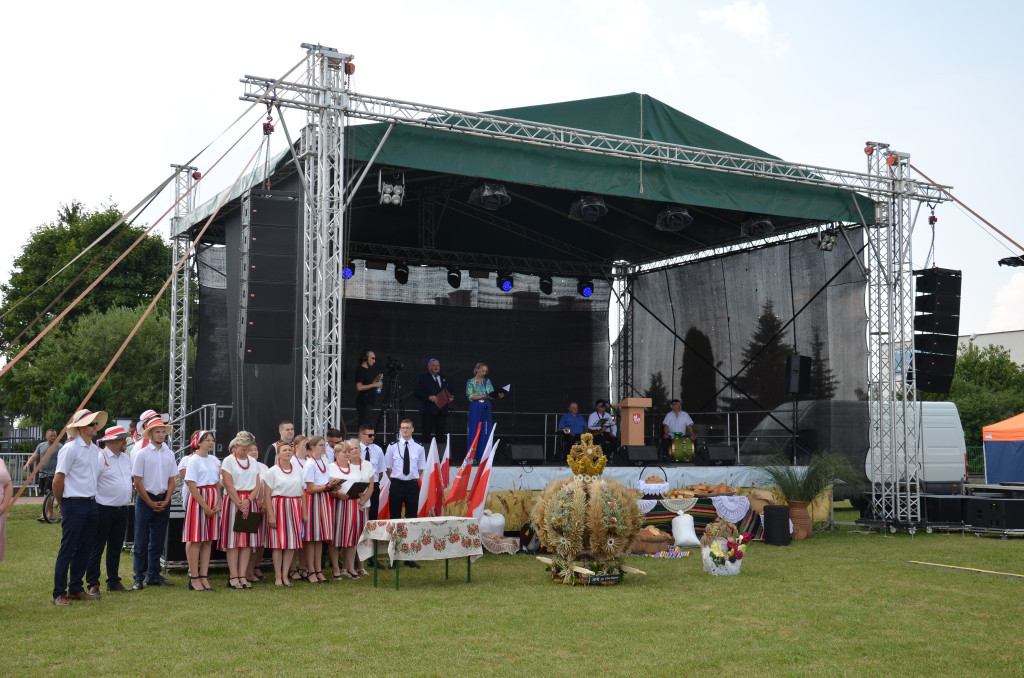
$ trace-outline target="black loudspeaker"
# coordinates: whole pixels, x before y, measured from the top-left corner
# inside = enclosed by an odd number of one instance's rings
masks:
[[[184,517],[179,517],[173,516],[169,518],[167,530],[165,536],[165,541],[163,557],[165,561],[178,562],[184,562],[188,560],[185,551],[185,546],[182,540],[182,530],[184,523]]]
[[[794,355],[787,356],[786,367],[786,394],[806,395],[810,393],[810,384],[811,358],[806,356]]]
[[[625,447],[626,457],[629,464],[637,464],[649,462],[658,462],[658,450],[656,446],[640,446],[634,445]]]
[[[518,464],[541,465],[544,463],[544,451],[542,445],[528,444],[512,444],[510,447],[511,464]]]
[[[924,495],[924,502],[926,519],[928,523],[939,524],[950,524],[959,525],[964,522],[964,506],[966,497],[962,495]]]
[[[915,271],[916,288],[914,328],[917,333],[914,338],[915,381],[917,390],[934,393],[949,393],[955,366],[959,325],[960,293],[962,285],[961,271],[934,268]]]
[[[245,274],[247,281],[246,299],[242,300],[246,317],[244,362],[259,364],[290,364],[293,360],[296,346],[295,331],[297,293],[300,196],[295,193],[254,189],[250,192],[249,209],[248,262]]]
[[[791,542],[789,506],[785,505],[765,505],[763,514],[764,526],[764,542],[771,545],[780,546],[788,546]]]

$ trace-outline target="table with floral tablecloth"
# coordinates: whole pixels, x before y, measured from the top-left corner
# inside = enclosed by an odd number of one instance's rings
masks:
[[[358,556],[362,561],[376,554],[376,542],[383,541],[387,543],[387,552],[391,562],[410,560],[414,561],[437,560],[467,557],[467,581],[469,581],[469,564],[483,554],[478,520],[474,518],[442,517],[368,521],[357,544]],[[398,570],[396,570],[396,589],[398,584]],[[374,562],[379,564],[379,558],[375,557]]]

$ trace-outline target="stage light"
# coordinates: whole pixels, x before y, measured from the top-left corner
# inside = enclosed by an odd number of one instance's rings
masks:
[[[579,294],[585,298],[591,297],[593,293],[593,282],[588,279],[581,279],[578,283],[577,289]]]
[[[551,295],[553,291],[553,280],[551,276],[541,276],[539,280],[539,287],[541,292],[546,295]]]
[[[829,229],[819,232],[818,251],[832,251],[839,237],[838,230],[834,229]]]
[[[478,206],[484,209],[494,211],[510,203],[511,200],[502,184],[491,182],[486,182],[473,189],[469,197],[468,201],[470,205]]]
[[[455,289],[459,288],[461,284],[461,270],[457,268],[449,268],[447,271],[447,281],[450,286]]]
[[[405,181],[404,174],[400,173],[389,173],[385,180],[384,170],[380,170],[378,178],[378,182],[379,204],[388,205],[400,206],[404,200],[405,190]]]
[[[745,237],[756,238],[765,238],[773,233],[774,227],[769,217],[762,215],[755,215],[745,218],[741,225],[741,235]]]
[[[513,288],[513,279],[511,275],[506,273],[499,273],[496,282],[498,288],[505,292],[510,292]]]
[[[571,205],[569,218],[590,222],[595,222],[607,214],[608,210],[602,197],[590,195],[581,197]]]
[[[350,279],[354,276],[355,272],[355,263],[350,261],[343,267],[341,272],[342,278],[346,280]]]
[[[403,262],[395,264],[394,277],[399,284],[404,285],[408,282],[409,274],[409,266]]]
[[[694,219],[685,206],[678,205],[668,205],[657,216],[655,227],[658,230],[669,232],[677,232],[682,230],[691,224]]]

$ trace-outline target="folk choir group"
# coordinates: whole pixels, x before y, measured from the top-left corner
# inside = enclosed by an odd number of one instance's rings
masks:
[[[380,478],[386,473],[391,484],[390,517],[416,516],[417,482],[425,466],[424,448],[412,439],[412,421],[402,420],[400,437],[384,451],[374,443],[374,426],[361,425],[358,439],[343,440],[340,430],[330,428],[323,437],[295,435],[293,423],[284,420],[279,427],[280,439],[269,447],[262,462],[254,435],[241,430],[229,444],[230,454],[222,461],[212,454],[215,444],[213,431],[195,431],[190,440],[191,453],[177,462],[165,439],[172,429],[151,409],[141,414],[135,433],[116,425],[99,434],[107,419],[106,413],[80,410],[67,427],[69,438],[59,451],[52,489],[61,512],[62,540],[55,567],[53,604],[64,606],[75,600],[94,600],[100,598],[100,558],[106,550],[107,591],[127,591],[174,584],[160,574],[172,496],[179,480],[184,482],[182,493],[185,516],[182,533],[189,570],[189,591],[212,591],[208,566],[214,542],[225,552],[229,571],[228,588],[247,589],[265,580],[260,565],[270,548],[276,587],[291,587],[293,581],[328,582],[323,568],[325,544],[333,580],[357,579],[368,574],[355,549],[367,519],[376,519]],[[125,587],[119,575],[119,559],[130,511],[134,517],[133,586]]]

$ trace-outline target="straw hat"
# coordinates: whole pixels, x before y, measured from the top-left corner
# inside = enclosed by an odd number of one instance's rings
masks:
[[[139,425],[136,430],[141,429],[143,438],[148,437],[148,434],[155,429],[162,428],[168,434],[173,431],[173,426],[164,423],[160,415],[152,410],[147,410],[140,415]]]
[[[67,426],[68,429],[76,429],[86,427],[95,422],[101,428],[106,424],[108,417],[107,413],[102,411],[96,412],[92,412],[86,409],[77,411]]]
[[[100,438],[98,442],[107,442],[115,440],[127,438],[128,434],[127,430],[123,427],[119,426],[114,426],[106,429],[102,438]]]

